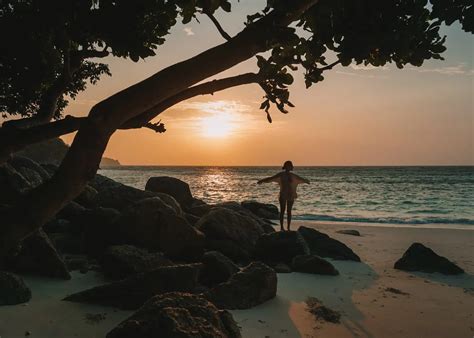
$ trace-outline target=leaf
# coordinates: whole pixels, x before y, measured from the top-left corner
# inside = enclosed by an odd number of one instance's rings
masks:
[[[272,119],[271,116],[268,111],[266,113],[268,122],[271,123],[272,123]]]

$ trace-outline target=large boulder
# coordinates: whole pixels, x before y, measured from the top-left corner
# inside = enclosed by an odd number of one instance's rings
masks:
[[[253,262],[232,276],[227,282],[219,284],[206,293],[206,297],[218,307],[224,309],[247,309],[263,303],[275,297],[277,290],[277,276],[274,270],[261,262]]]
[[[137,274],[123,280],[99,286],[68,296],[63,300],[75,302],[97,304],[107,306],[114,306],[123,309],[136,309],[153,296],[164,293],[176,291],[189,292],[193,292],[197,285],[199,272],[202,267],[200,264],[191,264],[187,265],[178,265],[165,267],[161,267],[151,271]]]
[[[14,156],[9,160],[9,164],[13,166],[17,172],[18,172],[30,183],[32,187],[38,186],[50,178],[49,173],[40,165],[34,161],[29,158],[21,156]]]
[[[29,274],[64,279],[70,279],[71,277],[64,261],[48,237],[43,230],[38,230],[38,231],[29,236],[21,242],[21,244],[7,258],[7,269],[20,273]]]
[[[215,285],[226,281],[234,274],[239,271],[239,267],[233,263],[233,261],[219,252],[217,251],[209,251],[204,254],[202,258],[203,268],[200,275],[200,282],[205,285],[211,287]]]
[[[241,204],[243,207],[249,210],[253,213],[259,217],[270,219],[279,219],[279,210],[277,206],[272,204],[267,204],[251,200],[247,201],[243,201]]]
[[[117,236],[115,223],[120,218],[120,212],[111,208],[102,208],[97,208],[85,211],[76,221],[80,225],[83,230],[84,245],[84,249],[86,253],[92,256],[100,256],[104,250],[106,248],[111,245],[116,244],[118,240]]]
[[[264,233],[259,223],[250,217],[226,208],[215,208],[199,220],[195,227],[201,231],[206,235],[206,245],[209,249],[219,251],[234,260],[247,260],[253,256],[255,245],[259,237]]]
[[[327,261],[315,255],[300,255],[294,257],[291,264],[293,271],[298,272],[314,274],[329,275],[338,275],[339,273],[333,265]]]
[[[122,210],[127,207],[138,201],[156,196],[156,194],[149,191],[145,191],[121,184],[116,182],[112,183],[104,179],[105,188],[100,189],[94,188],[99,192],[95,197],[95,204],[101,207],[109,208],[113,208],[118,210]]]
[[[303,237],[307,243],[312,254],[322,257],[326,257],[331,258],[337,260],[350,260],[360,262],[359,256],[343,243],[339,241],[328,236],[328,235],[311,228],[303,226],[300,226],[298,231]]]
[[[281,231],[262,235],[257,241],[256,245],[255,256],[268,264],[273,265],[277,263],[290,263],[295,256],[309,254],[309,249],[307,244],[301,235],[301,234],[296,231]]]
[[[273,223],[269,220],[258,216],[246,208],[243,207],[242,204],[234,201],[227,201],[229,202],[225,202],[214,205],[214,208],[224,208],[232,210],[242,215],[250,218],[259,223],[262,228],[263,228],[267,225],[273,225]]]
[[[136,312],[107,334],[107,338],[186,338],[190,337],[225,338],[241,338],[240,331],[231,314],[224,310],[219,310],[211,303],[201,296],[184,293],[173,292],[160,295],[154,297],[148,301]]]
[[[31,290],[27,287],[22,278],[10,272],[0,271],[0,305],[14,305],[27,302],[31,299]]]
[[[148,250],[129,245],[117,245],[115,246],[110,246],[105,250],[101,260],[103,270],[106,276],[113,279],[122,279],[131,275],[143,272],[151,271],[160,267],[173,265],[173,262],[166,258],[162,253],[150,252]]]
[[[20,173],[12,166],[8,162],[0,166],[0,203],[11,203],[18,199],[21,195],[33,188],[32,184]]]
[[[177,214],[175,210],[158,197],[152,197],[135,203],[123,211],[116,224],[116,232],[120,239],[125,244],[132,244],[163,252],[168,256],[178,258],[195,258],[202,255],[204,247],[204,235],[193,227],[183,216]]]
[[[92,208],[96,206],[96,198],[98,194],[98,191],[90,185],[86,185],[80,195],[76,197],[75,202],[76,202],[83,206],[88,208]]]
[[[448,275],[462,274],[465,271],[444,257],[437,255],[434,251],[420,243],[413,243],[399,260],[395,264],[393,268],[406,271],[418,271],[430,273],[437,272]]]
[[[184,208],[190,206],[193,202],[193,198],[188,184],[185,182],[173,177],[161,176],[163,177],[150,177],[146,184],[145,190],[155,192],[164,193],[170,195],[176,199]]]

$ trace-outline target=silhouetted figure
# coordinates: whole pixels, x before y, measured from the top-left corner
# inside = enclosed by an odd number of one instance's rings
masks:
[[[281,231],[285,230],[283,226],[285,209],[287,210],[287,230],[290,230],[291,219],[292,215],[292,209],[294,202],[297,197],[297,186],[302,183],[310,184],[310,181],[295,174],[290,172],[294,169],[292,161],[286,161],[282,167],[283,171],[275,175],[258,181],[257,184],[267,183],[272,182],[277,182],[280,187],[279,199],[280,205],[280,221]]]

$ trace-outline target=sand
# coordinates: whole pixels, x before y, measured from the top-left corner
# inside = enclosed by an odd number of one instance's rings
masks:
[[[276,298],[252,309],[232,312],[242,330],[243,337],[456,337],[474,337],[474,230],[405,227],[401,228],[331,224],[319,224],[312,222],[295,222],[294,228],[302,224],[314,227],[347,244],[361,257],[363,263],[331,261],[340,272],[340,277],[324,276],[295,273],[278,275],[278,294]],[[31,332],[30,337],[105,337],[106,333],[131,313],[110,308],[60,301],[64,296],[102,283],[102,277],[94,272],[85,274],[73,273],[72,281],[55,281],[48,279],[26,277],[25,281],[33,291],[33,298],[28,305],[0,306],[0,338],[24,337],[27,330]],[[455,262],[467,272],[462,276],[445,276],[437,274],[409,273],[393,269],[393,264],[412,243],[418,241]],[[306,297],[316,297],[329,307],[341,313],[341,324],[335,324],[316,320],[307,310],[305,303]],[[359,237],[335,233],[341,229],[358,229],[363,236]],[[105,319],[98,322],[87,320],[88,314],[105,314]],[[407,294],[399,294],[387,291],[386,288],[395,288]]]

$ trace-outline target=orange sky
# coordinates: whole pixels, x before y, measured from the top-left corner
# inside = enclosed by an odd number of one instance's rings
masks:
[[[235,88],[208,96],[197,97],[177,105],[160,116],[167,129],[165,134],[157,134],[147,129],[116,132],[111,140],[105,155],[117,159],[123,164],[168,165],[280,165],[284,160],[291,159],[297,165],[409,165],[474,164],[473,145],[473,52],[472,37],[456,27],[445,29],[448,36],[448,50],[445,61],[427,62],[424,67],[399,70],[393,65],[379,69],[368,69],[354,66],[340,67],[326,73],[326,80],[306,90],[300,74],[291,89],[291,101],[296,105],[287,116],[272,109],[273,124],[268,124],[264,113],[258,109],[263,93],[257,85]],[[159,48],[156,56],[137,63],[117,58],[104,59],[110,65],[113,77],[104,77],[96,86],[91,86],[67,107],[66,114],[85,115],[93,104],[175,62],[192,56],[207,48],[219,43],[223,40],[205,18],[201,18],[201,24],[177,25],[165,45]],[[244,0],[235,4],[235,13],[222,15],[220,19],[228,31],[235,34],[242,26],[243,18],[263,2]],[[255,70],[255,60],[250,60],[219,76],[226,76]],[[63,138],[70,144],[74,136],[68,135]]]

